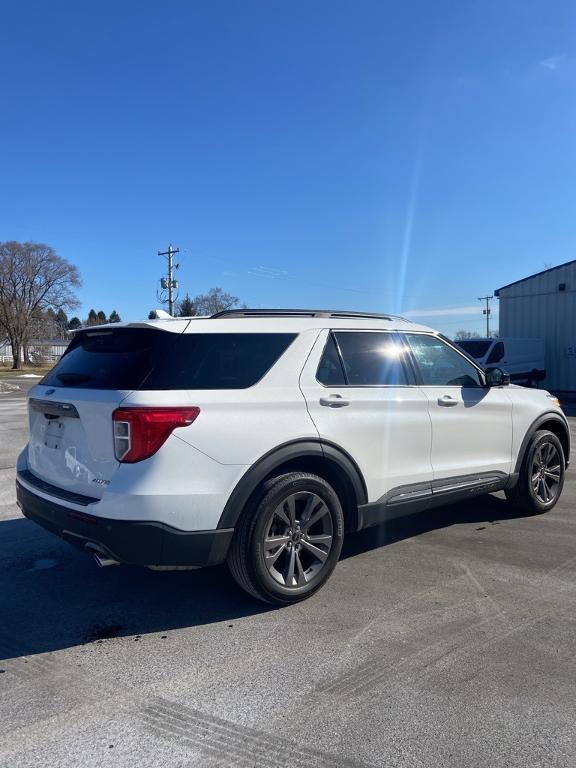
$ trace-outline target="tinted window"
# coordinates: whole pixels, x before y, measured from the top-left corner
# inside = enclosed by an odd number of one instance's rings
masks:
[[[475,387],[483,386],[478,370],[460,354],[437,337],[413,334],[405,334],[417,363],[423,385],[444,386]]]
[[[336,339],[341,352],[347,382],[350,386],[403,385],[408,384],[402,360],[403,351],[401,346],[390,334],[379,332],[340,332],[335,334]]]
[[[457,345],[463,349],[467,354],[476,359],[480,359],[484,357],[488,350],[492,342],[484,340],[464,340],[456,342]]]
[[[336,346],[333,335],[330,333],[317,372],[317,380],[326,386],[340,386],[346,383],[339,355]]]
[[[173,389],[242,389],[253,385],[267,372],[295,338],[295,334],[177,334],[151,329],[119,329],[111,331],[90,331],[77,334],[62,358],[41,383],[52,386],[98,389],[160,390]]]
[[[494,346],[487,359],[486,364],[493,364],[498,362],[502,360],[504,356],[504,346],[503,342],[497,342]]]

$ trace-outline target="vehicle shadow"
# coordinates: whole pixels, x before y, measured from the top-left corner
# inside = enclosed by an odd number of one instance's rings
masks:
[[[0,569],[0,660],[47,652],[104,640],[108,638],[166,632],[173,629],[218,623],[229,624],[241,617],[265,613],[275,609],[249,597],[235,583],[224,566],[195,571],[161,572],[126,566],[114,566],[100,570],[89,556],[23,518],[0,521],[0,540],[2,544]],[[491,496],[398,519],[374,528],[347,536],[341,558],[347,558],[440,528],[461,523],[485,523],[520,516],[500,498]]]
[[[503,496],[485,495],[452,505],[435,508],[385,522],[376,527],[367,529],[346,537],[340,559],[344,559],[423,534],[427,532],[457,524],[488,524],[500,521],[524,517],[525,513],[512,507]]]

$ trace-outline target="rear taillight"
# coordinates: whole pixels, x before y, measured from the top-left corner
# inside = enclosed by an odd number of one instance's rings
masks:
[[[134,407],[117,409],[112,413],[113,423],[114,447],[115,455],[118,461],[128,463],[138,462],[151,456],[158,451],[174,429],[187,426],[196,419],[200,411],[199,407]]]

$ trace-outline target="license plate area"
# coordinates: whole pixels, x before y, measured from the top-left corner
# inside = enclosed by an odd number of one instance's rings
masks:
[[[47,419],[44,444],[48,448],[55,450],[59,450],[62,445],[65,429],[64,423],[61,419],[58,418],[54,419]]]

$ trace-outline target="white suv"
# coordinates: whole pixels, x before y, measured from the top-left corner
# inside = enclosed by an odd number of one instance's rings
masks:
[[[345,531],[357,531],[403,514],[499,490],[529,513],[552,509],[561,494],[570,446],[569,427],[556,399],[544,391],[514,387],[499,368],[485,372],[461,350],[430,329],[393,316],[340,312],[292,310],[233,310],[205,318],[168,319],[79,330],[58,365],[29,393],[30,441],[18,459],[17,494],[23,514],[93,554],[101,565],[122,562],[157,568],[201,567],[226,562],[240,585],[255,596],[269,602],[290,603],[308,597],[326,581],[338,561]]]

